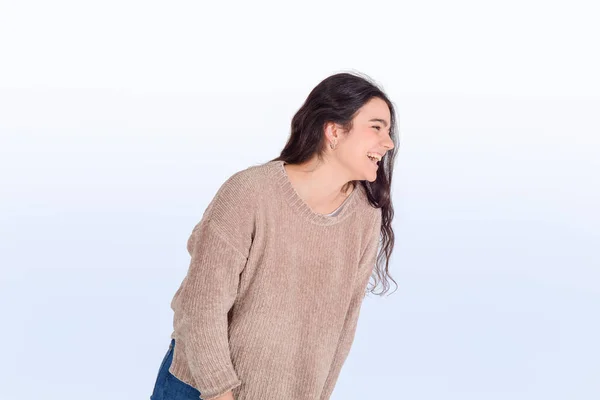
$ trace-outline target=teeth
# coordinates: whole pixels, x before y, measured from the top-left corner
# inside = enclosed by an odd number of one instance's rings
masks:
[[[377,159],[375,160],[379,161],[381,160],[381,156],[379,154],[375,153],[373,153],[369,152],[368,154],[367,152],[367,156],[372,159]]]

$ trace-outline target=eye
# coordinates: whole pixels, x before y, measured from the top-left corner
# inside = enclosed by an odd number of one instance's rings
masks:
[[[372,126],[372,127],[377,129],[378,131],[382,128],[379,126]]]

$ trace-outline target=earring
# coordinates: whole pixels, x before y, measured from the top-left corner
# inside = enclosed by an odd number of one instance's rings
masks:
[[[336,144],[337,146],[337,141],[333,141],[335,142],[330,142],[330,147],[332,150],[335,149]]]

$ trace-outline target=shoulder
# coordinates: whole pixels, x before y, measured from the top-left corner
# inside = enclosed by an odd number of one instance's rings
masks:
[[[268,179],[267,174],[268,172],[265,164],[253,165],[233,173],[227,177],[219,187],[207,210],[213,211],[213,208],[224,208],[229,212],[238,210],[245,213],[257,205],[262,193],[261,188],[264,188],[265,179]]]
[[[372,257],[372,253],[379,243],[381,229],[382,215],[382,209],[375,206],[369,202],[367,191],[362,182],[354,189],[360,191],[355,194],[358,196],[355,212],[350,222],[354,225],[356,234],[360,237],[360,245],[358,246],[361,262]]]
[[[262,194],[261,189],[264,185],[265,168],[259,165],[254,165],[237,171],[229,175],[218,188],[214,196],[206,208],[200,221],[195,225],[194,230],[209,224],[215,230],[242,254],[247,254],[255,232],[257,212],[260,206],[260,201]]]
[[[218,190],[218,193],[224,193],[232,195],[251,196],[258,193],[266,173],[265,168],[259,165],[254,165],[244,169],[236,171],[227,178],[222,184]]]
[[[355,190],[360,190],[357,194],[359,197],[358,205],[357,207],[358,217],[362,220],[363,224],[369,227],[378,231],[381,225],[382,219],[382,209],[373,205],[369,201],[368,196],[366,190],[367,190],[362,183],[358,183],[358,184]]]

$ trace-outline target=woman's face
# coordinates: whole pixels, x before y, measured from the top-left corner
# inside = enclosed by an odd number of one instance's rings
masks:
[[[346,135],[339,131],[334,135],[332,129],[327,132],[329,142],[337,139],[337,147],[333,150],[327,147],[331,156],[346,169],[350,180],[367,180],[371,182],[376,180],[378,167],[375,160],[370,159],[367,155],[378,153],[381,157],[394,146],[390,136],[390,111],[385,101],[375,96],[361,108],[353,120],[353,128]]]

